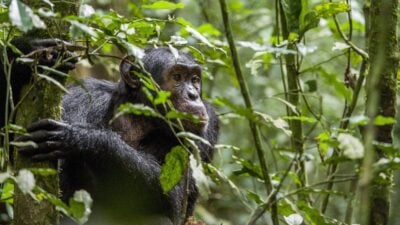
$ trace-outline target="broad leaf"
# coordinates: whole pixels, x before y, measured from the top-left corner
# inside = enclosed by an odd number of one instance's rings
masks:
[[[175,187],[179,182],[184,175],[185,171],[187,171],[188,163],[188,152],[181,146],[175,146],[166,156],[165,162],[162,167],[160,177],[160,182],[164,193],[167,193]]]
[[[9,18],[12,24],[20,29],[21,31],[26,32],[34,28],[46,28],[46,26],[44,22],[37,15],[33,13],[32,9],[30,8],[26,5],[18,0],[12,0],[10,5],[9,8]]]

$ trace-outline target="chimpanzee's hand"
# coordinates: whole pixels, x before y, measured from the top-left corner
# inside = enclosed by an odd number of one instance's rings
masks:
[[[18,38],[13,41],[13,43],[16,47],[25,54],[23,57],[28,58],[34,58],[38,59],[38,64],[47,66],[52,67],[57,65],[56,69],[63,72],[67,72],[75,68],[75,64],[77,61],[77,56],[71,51],[78,50],[77,46],[73,46],[73,45],[65,41],[58,39],[40,39],[28,40],[25,38]]]
[[[74,130],[79,129],[67,124],[53,120],[49,119],[45,119],[34,123],[29,126],[27,130],[28,130],[29,134],[24,135],[17,138],[16,141],[20,142],[27,141],[31,141],[35,142],[38,146],[30,146],[21,148],[18,150],[20,154],[24,156],[29,157],[34,160],[50,160],[62,158],[72,157],[78,155],[79,151],[76,145],[77,145],[78,140],[74,140]]]

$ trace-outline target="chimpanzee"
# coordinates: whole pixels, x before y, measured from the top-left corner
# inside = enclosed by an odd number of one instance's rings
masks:
[[[167,194],[163,193],[159,180],[160,173],[164,158],[172,147],[179,145],[178,140],[166,122],[159,118],[134,115],[124,115],[112,120],[121,104],[127,102],[151,105],[143,90],[141,80],[134,72],[140,69],[125,58],[120,65],[121,80],[117,84],[103,80],[89,79],[83,81],[83,85],[76,85],[69,87],[69,93],[64,96],[62,104],[63,108],[62,121],[44,119],[34,123],[28,129],[29,135],[20,136],[18,141],[35,141],[38,147],[23,147],[18,150],[20,154],[35,160],[52,160],[59,159],[61,163],[60,182],[63,200],[67,202],[76,190],[86,189],[94,199],[92,211],[88,224],[105,225],[169,225],[181,223],[180,216],[186,190],[183,180]],[[178,58],[167,48],[153,48],[145,51],[145,55],[142,61],[145,69],[162,89],[171,92],[171,101],[178,111],[190,113],[200,118],[198,123],[187,120],[182,121],[184,129],[196,134],[209,141],[211,146],[199,143],[202,160],[210,162],[218,134],[218,120],[215,112],[209,103],[201,99],[201,67],[187,54],[180,52]],[[192,215],[198,194],[193,177],[189,174],[189,191],[186,217]],[[70,224],[71,221],[65,220],[63,224]]]

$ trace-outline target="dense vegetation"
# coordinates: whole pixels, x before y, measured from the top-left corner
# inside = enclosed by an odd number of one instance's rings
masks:
[[[201,199],[196,210],[196,217],[208,224],[318,224],[396,224],[400,220],[399,205],[399,177],[397,171],[400,165],[397,120],[395,116],[398,66],[397,27],[398,0],[348,0],[344,1],[294,0],[261,1],[255,0],[154,1],[150,0],[86,1],[80,5],[78,15],[61,15],[49,0],[36,5],[25,5],[20,0],[2,1],[0,8],[0,41],[4,74],[10,79],[10,66],[17,66],[7,60],[11,50],[18,53],[11,40],[21,36],[67,37],[73,44],[69,47],[81,57],[77,69],[70,74],[56,73],[62,77],[68,77],[68,82],[74,82],[89,75],[103,79],[118,80],[118,64],[125,53],[140,58],[144,48],[151,46],[167,46],[174,52],[178,49],[190,52],[203,67],[204,90],[202,95],[216,106],[221,123],[221,134],[213,164],[198,165],[194,160],[191,164],[201,193]],[[14,145],[23,145],[9,139],[11,134],[24,132],[22,125],[11,122],[19,106],[18,102],[4,118],[9,122],[1,131],[3,142],[1,146],[1,201],[7,204],[5,213],[12,217],[15,184],[33,201],[50,201],[59,211],[84,224],[89,215],[91,200],[85,191],[77,193],[68,207],[39,184],[35,185],[35,178],[54,175],[53,169],[15,169],[9,161],[9,156]],[[185,153],[176,149],[165,169],[168,176],[161,176],[161,183],[167,192],[176,183],[189,161]],[[63,78],[49,76],[54,69],[43,67],[34,77],[64,91]],[[121,112],[160,116],[149,108],[127,105]],[[70,25],[69,32],[54,25],[62,22]],[[168,94],[160,92],[158,101],[167,102]],[[188,143],[196,137],[183,133]],[[20,61],[35,64],[32,60],[22,57]],[[179,170],[173,171],[171,165],[183,166]],[[185,115],[170,115],[176,118]],[[8,97],[12,90],[7,88]],[[28,33],[34,29],[40,32]]]

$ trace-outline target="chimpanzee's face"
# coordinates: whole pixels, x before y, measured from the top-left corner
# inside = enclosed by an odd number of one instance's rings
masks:
[[[162,75],[163,79],[162,83],[160,85],[162,89],[171,92],[171,100],[174,106],[178,111],[185,112],[189,113],[198,117],[200,122],[195,123],[190,121],[184,120],[183,121],[184,128],[190,131],[195,132],[199,132],[203,130],[207,127],[208,123],[208,116],[207,111],[203,102],[201,98],[201,67],[197,64],[189,63],[191,64],[178,63],[165,70]]]

